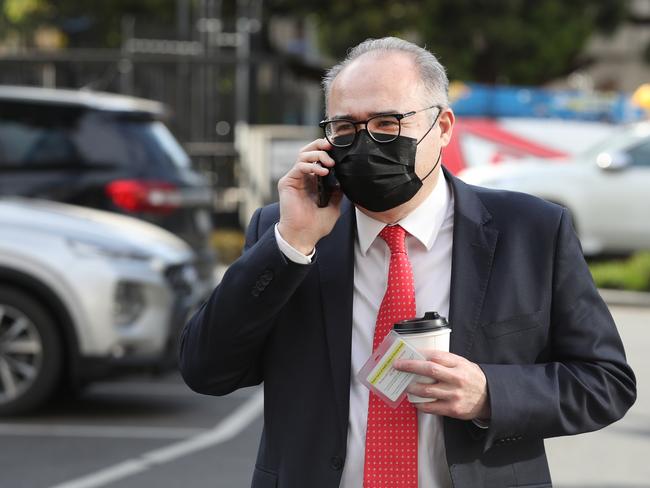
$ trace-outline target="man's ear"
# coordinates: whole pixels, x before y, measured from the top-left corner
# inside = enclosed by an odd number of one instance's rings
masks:
[[[439,120],[439,124],[441,132],[441,145],[444,147],[448,145],[451,139],[455,122],[455,116],[451,108],[446,108],[440,115]]]

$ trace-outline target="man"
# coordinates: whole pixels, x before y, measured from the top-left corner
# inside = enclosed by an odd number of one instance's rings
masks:
[[[230,268],[211,297],[186,326],[181,342],[181,369],[186,382],[198,392],[221,395],[264,381],[265,425],[253,478],[253,488],[463,487],[552,486],[542,439],[596,430],[620,418],[635,401],[636,386],[614,324],[592,281],[565,209],[529,196],[467,186],[440,167],[441,152],[452,136],[454,117],[447,100],[447,76],[433,54],[401,39],[387,38],[360,43],[324,80],[328,118],[322,124],[326,137],[312,142],[299,153],[296,164],[279,182],[279,203],[257,211],[250,222],[244,254]],[[428,310],[448,317],[452,328],[450,352],[422,351],[427,360],[397,361],[395,367],[437,380],[434,384],[413,383],[408,391],[432,401],[389,408],[359,382],[356,374],[395,321],[422,315]],[[325,176],[332,170],[341,184],[326,207],[317,206],[316,176]]]

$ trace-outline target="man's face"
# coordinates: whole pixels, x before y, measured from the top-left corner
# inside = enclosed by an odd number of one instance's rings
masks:
[[[371,52],[358,58],[345,68],[336,78],[332,86],[328,102],[328,118],[339,117],[360,121],[380,113],[405,113],[424,109],[432,104],[426,97],[422,87],[418,71],[410,56],[403,53],[376,54]],[[421,179],[429,172],[437,160],[439,152],[443,146],[447,145],[452,129],[445,111],[436,125],[419,144],[416,157],[416,173]],[[401,123],[401,135],[411,137],[419,140],[425,135],[439,109],[433,108],[403,119]],[[445,123],[448,130],[440,129]]]

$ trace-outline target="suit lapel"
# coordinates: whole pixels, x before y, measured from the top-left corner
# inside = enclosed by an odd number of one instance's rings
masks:
[[[446,175],[451,183],[454,194],[454,221],[449,321],[452,328],[450,351],[468,358],[470,353],[488,285],[498,235],[498,231],[485,225],[491,220],[491,216],[472,188],[451,175],[445,170]]]
[[[354,267],[355,214],[349,200],[343,199],[341,215],[331,233],[320,241],[317,246],[317,260],[320,276],[321,294],[325,331],[329,355],[341,432],[343,439],[347,438],[351,360],[352,311]]]

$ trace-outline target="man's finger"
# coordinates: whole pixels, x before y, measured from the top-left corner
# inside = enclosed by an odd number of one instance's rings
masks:
[[[416,382],[412,382],[408,387],[406,391],[410,394],[425,398],[430,398],[433,400],[448,400],[453,399],[458,395],[446,388],[441,387],[439,383],[429,384]]]
[[[333,166],[335,163],[333,159],[324,151],[306,151],[299,154],[298,159],[299,162],[305,162],[314,163],[319,162],[328,166]]]
[[[317,139],[308,144],[301,149],[300,152],[306,152],[310,151],[319,150],[326,151],[332,148],[332,145],[324,138],[320,138],[322,139]]]
[[[448,416],[451,410],[449,401],[440,400],[430,402],[422,403],[411,403],[416,409],[425,413],[442,416]]]
[[[431,361],[417,360],[396,360],[393,365],[397,370],[413,373],[447,383],[454,381],[456,377],[451,369]]]
[[[454,367],[458,365],[463,359],[462,357],[449,352],[439,350],[431,349],[418,349],[418,351],[428,360],[447,367]]]
[[[318,164],[303,162],[299,162],[294,165],[291,171],[287,174],[294,177],[305,175],[315,175],[324,176],[328,174],[329,170],[326,168]]]

